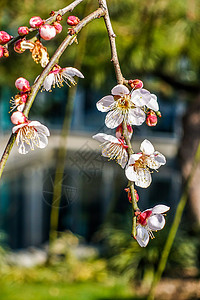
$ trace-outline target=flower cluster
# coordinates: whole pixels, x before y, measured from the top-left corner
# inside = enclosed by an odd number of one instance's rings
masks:
[[[158,170],[158,168],[166,163],[164,155],[157,151],[149,140],[145,139],[141,144],[139,153],[134,153],[129,143],[133,133],[133,126],[141,126],[145,121],[148,126],[155,126],[157,123],[157,116],[161,116],[156,95],[152,94],[147,90],[143,88],[143,82],[138,79],[134,80],[129,80],[128,83],[131,89],[124,85],[120,84],[116,85],[111,91],[111,95],[107,95],[97,102],[96,106],[99,111],[107,113],[105,120],[105,125],[111,129],[115,129],[115,136],[99,133],[92,137],[100,142],[102,150],[102,156],[109,158],[109,160],[114,159],[125,170],[125,174],[130,183],[128,184],[134,184],[139,187],[146,188],[152,183],[152,175],[153,170]],[[138,209],[134,210],[134,216],[137,222],[135,238],[141,247],[146,247],[149,241],[149,237],[153,238],[153,232],[162,229],[165,224],[163,213],[169,210],[169,207],[164,205],[158,205],[153,208],[142,212]],[[134,189],[132,194],[129,185],[125,190],[128,195],[128,199],[130,203],[137,203],[139,199],[138,192]]]
[[[60,23],[63,17],[59,14],[55,15],[53,10],[50,15],[53,17],[51,25],[49,20],[44,20],[37,16],[33,16],[29,21],[30,27],[24,26],[20,26],[18,29],[18,37],[13,39],[13,37],[4,31],[0,31],[0,57],[6,57],[9,55],[8,48],[12,43],[12,38],[13,40],[15,52],[22,53],[28,50],[32,53],[32,57],[35,62],[40,64],[44,68],[48,65],[50,58],[46,47],[42,44],[41,39],[47,41],[52,39],[62,31],[62,26]],[[39,148],[45,148],[49,142],[47,138],[50,134],[48,128],[37,121],[30,121],[23,112],[27,102],[31,93],[31,87],[28,80],[20,76],[15,82],[15,85],[19,92],[10,100],[10,112],[13,112],[11,116],[11,122],[15,125],[12,130],[12,134],[16,134],[16,142],[18,147],[19,153],[26,154],[30,149],[33,150],[35,146]],[[76,68],[70,67],[61,68],[58,64],[55,64],[43,80],[41,84],[41,90],[50,91],[54,86],[62,87],[65,82],[69,87],[76,84],[74,77],[84,78],[83,74],[78,70]],[[73,27],[77,25],[80,21],[78,17],[74,16],[68,16],[67,24]],[[34,31],[36,32],[35,36],[28,40],[27,36]],[[35,79],[36,82],[40,76]]]

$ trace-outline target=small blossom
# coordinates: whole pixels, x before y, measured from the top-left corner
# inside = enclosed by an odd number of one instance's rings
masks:
[[[42,39],[46,40],[50,40],[56,36],[56,30],[54,26],[48,24],[44,24],[46,25],[42,25],[39,29],[39,32]]]
[[[25,26],[22,26],[18,28],[18,34],[21,36],[27,35],[29,32],[29,28]]]
[[[123,134],[123,128],[121,123],[116,129],[116,137],[120,139],[124,139]],[[127,130],[129,138],[130,139],[131,139],[133,132],[132,126],[128,124],[127,125]]]
[[[18,78],[15,82],[15,85],[18,90],[22,92],[29,92],[31,90],[30,86],[29,81],[22,77]]]
[[[39,27],[44,24],[44,20],[42,20],[39,16],[35,16],[33,17],[29,20],[30,27],[31,26],[33,28],[35,28]]]
[[[33,60],[37,63],[40,63],[43,68],[48,64],[49,60],[49,56],[47,50],[47,48],[43,46],[43,44],[38,40],[34,42],[26,40],[25,40],[21,42],[21,47],[24,51],[27,49],[29,49],[32,54],[32,56]]]
[[[12,131],[13,133],[17,133],[16,141],[18,148],[19,153],[21,154],[25,154],[29,152],[29,150],[34,150],[35,146],[39,148],[45,148],[48,144],[48,138],[46,137],[50,136],[50,133],[47,127],[41,124],[40,122],[36,121],[28,121],[26,122],[13,127]]]
[[[143,82],[141,80],[137,79],[133,80],[129,80],[128,83],[132,89],[136,89],[143,88]]]
[[[154,146],[147,140],[146,139],[141,143],[140,150],[142,151],[141,153],[133,154],[130,156],[129,161],[126,167],[125,173],[128,180],[136,182],[135,183],[135,185],[145,188],[146,188],[150,185],[152,180],[151,177],[151,173],[150,169],[157,170],[160,166],[165,164],[166,160],[164,156],[159,152],[154,150]]]
[[[151,127],[154,126],[156,126],[157,122],[157,116],[155,112],[151,110],[150,110],[147,115],[146,122],[147,125]]]
[[[58,22],[54,22],[53,25],[55,27],[57,35],[58,34],[62,32],[62,25]]]
[[[19,111],[15,112],[14,111],[12,115],[11,116],[11,122],[16,125],[22,124],[26,122],[27,120],[27,119],[23,113]]]
[[[144,211],[137,216],[136,239],[138,243],[141,247],[146,247],[149,241],[149,237],[154,238],[154,236],[152,232],[153,231],[162,230],[165,225],[165,217],[164,219],[163,213],[167,212],[167,211],[171,208],[165,205],[156,205],[156,206],[150,209],[148,209]]]
[[[78,17],[74,16],[69,16],[67,20],[67,24],[70,26],[76,26],[80,21],[80,19]]]
[[[123,168],[124,168],[128,160],[128,157],[127,150],[126,150],[128,147],[122,139],[117,139],[116,137],[102,133],[99,133],[95,135],[92,137],[102,143],[100,146],[102,147],[102,156],[107,157],[110,159],[116,159],[117,163]]]
[[[43,89],[43,90],[50,91],[51,91],[51,88],[56,86],[57,84],[57,87],[61,87],[63,86],[63,82],[67,84],[70,88],[70,84],[67,82],[69,82],[73,85],[77,84],[73,77],[76,76],[82,78],[84,78],[83,74],[78,70],[75,68],[70,67],[62,68],[58,65],[56,64],[45,79],[42,85]]]
[[[28,94],[26,93],[22,94],[15,95],[15,97],[13,98],[11,98],[10,103],[11,103],[10,112],[14,110],[16,107],[18,111],[23,111],[23,110],[25,106],[26,100],[27,102]]]
[[[116,86],[111,91],[112,95],[106,96],[97,102],[97,109],[102,112],[108,112],[107,117],[106,115],[105,123],[108,128],[114,128],[120,125],[125,120],[127,124],[134,125],[141,125],[145,121],[146,117],[145,110],[145,106],[149,107],[148,106],[152,98],[150,92],[144,89],[139,89],[129,92],[129,89],[125,86],[120,84]]]
[[[7,32],[3,31],[0,31],[0,44],[3,45],[10,41],[12,37],[13,36],[10,36]]]

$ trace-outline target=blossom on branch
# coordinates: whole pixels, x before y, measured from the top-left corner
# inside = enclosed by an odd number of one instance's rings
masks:
[[[99,133],[95,135],[92,137],[103,144],[99,145],[102,147],[102,156],[107,157],[111,160],[112,159],[116,159],[117,163],[123,168],[124,168],[128,160],[128,154],[126,149],[128,148],[128,147],[123,139],[119,139],[111,135],[108,135],[103,133]]]
[[[42,149],[46,147],[48,143],[48,138],[46,137],[50,136],[50,133],[47,127],[43,125],[38,121],[30,121],[20,112],[14,112],[11,117],[11,121],[15,124],[18,124],[12,128],[12,134],[17,133],[16,141],[18,148],[19,153],[21,154],[25,154],[29,152],[29,150],[34,150],[35,146]]]
[[[62,68],[58,65],[56,64],[47,76],[44,81],[42,85],[43,90],[50,91],[51,91],[52,87],[55,88],[56,84],[58,88],[63,86],[63,82],[67,84],[70,88],[71,87],[69,83],[70,83],[75,86],[76,82],[73,77],[76,76],[82,78],[84,78],[84,76],[80,71],[75,68],[71,67]],[[37,80],[38,76],[36,79]]]
[[[34,42],[27,40],[26,41],[25,39],[20,42],[20,50],[24,51],[27,49],[29,49],[32,54],[32,56],[33,60],[37,63],[40,63],[43,68],[48,64],[49,60],[49,56],[47,50],[47,48],[43,46],[43,44],[38,40]]]
[[[149,169],[157,170],[160,166],[165,164],[166,160],[164,156],[159,152],[154,150],[154,146],[146,138],[141,144],[140,148],[141,152],[136,154],[132,154],[129,159],[129,161],[126,167],[125,173],[128,180],[133,181],[136,183],[134,184],[143,188],[147,188],[151,183],[152,179],[151,178],[151,172],[153,172]]]
[[[127,124],[134,125],[141,125],[146,119],[145,106],[149,108],[154,109],[151,107],[157,108],[156,106],[154,96],[153,99],[150,92],[142,88],[134,90],[131,93],[126,86],[119,84],[113,88],[111,92],[113,94],[104,97],[97,102],[97,109],[102,112],[108,112],[107,117],[106,115],[105,123],[108,128],[115,128],[121,124],[124,120]]]
[[[146,247],[149,241],[149,237],[154,238],[154,236],[152,232],[153,231],[162,230],[165,225],[165,219],[163,215],[166,212],[171,208],[165,205],[157,205],[152,208],[144,211],[137,216],[136,238],[136,239],[138,243],[141,247]]]

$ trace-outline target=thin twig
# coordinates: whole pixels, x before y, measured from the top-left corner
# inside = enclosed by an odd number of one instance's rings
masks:
[[[122,74],[118,58],[116,46],[116,42],[115,40],[116,36],[113,30],[109,15],[108,9],[107,5],[106,0],[99,0],[99,7],[106,11],[105,12],[104,19],[107,30],[110,43],[111,53],[111,60],[114,66],[116,77],[118,84],[123,84],[124,80],[125,80]]]

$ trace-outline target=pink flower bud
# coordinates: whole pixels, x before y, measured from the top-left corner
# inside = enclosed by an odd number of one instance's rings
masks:
[[[18,28],[18,34],[21,36],[27,35],[29,32],[29,28],[25,26],[22,26]]]
[[[28,93],[25,93],[20,95],[20,99],[22,103],[26,103],[28,95],[26,94]]]
[[[32,28],[36,28],[39,27],[44,24],[44,22],[39,16],[36,16],[32,17],[29,21],[29,23]]]
[[[0,58],[4,56],[4,47],[0,46]]]
[[[11,40],[12,36],[10,36],[7,32],[3,31],[0,31],[0,44],[3,44],[1,45],[5,44]]]
[[[22,77],[18,78],[15,82],[15,85],[18,90],[22,92],[29,92],[31,88],[30,87],[29,81]]]
[[[11,122],[16,125],[22,124],[28,121],[27,120],[27,119],[23,113],[19,111],[15,112],[14,111],[12,115],[11,116]]]
[[[128,83],[131,87],[133,89],[138,89],[143,87],[143,82],[141,80],[137,79],[133,80],[129,80]]]
[[[18,53],[22,53],[26,50],[24,49],[22,49],[21,44],[21,42],[24,40],[21,39],[17,41],[14,45],[14,51]]]
[[[47,24],[42,26],[41,26],[39,30],[39,31],[41,38],[43,38],[45,40],[49,40],[55,37],[56,35],[56,30],[54,26]]]
[[[58,22],[54,22],[53,25],[55,27],[56,31],[57,34],[61,33],[62,29],[62,25]]]
[[[71,26],[76,26],[80,21],[80,19],[78,17],[74,16],[69,16],[67,20],[67,24]]]
[[[155,112],[151,110],[150,111],[147,116],[146,120],[146,124],[151,127],[154,126],[156,126],[157,122],[157,116]]]

